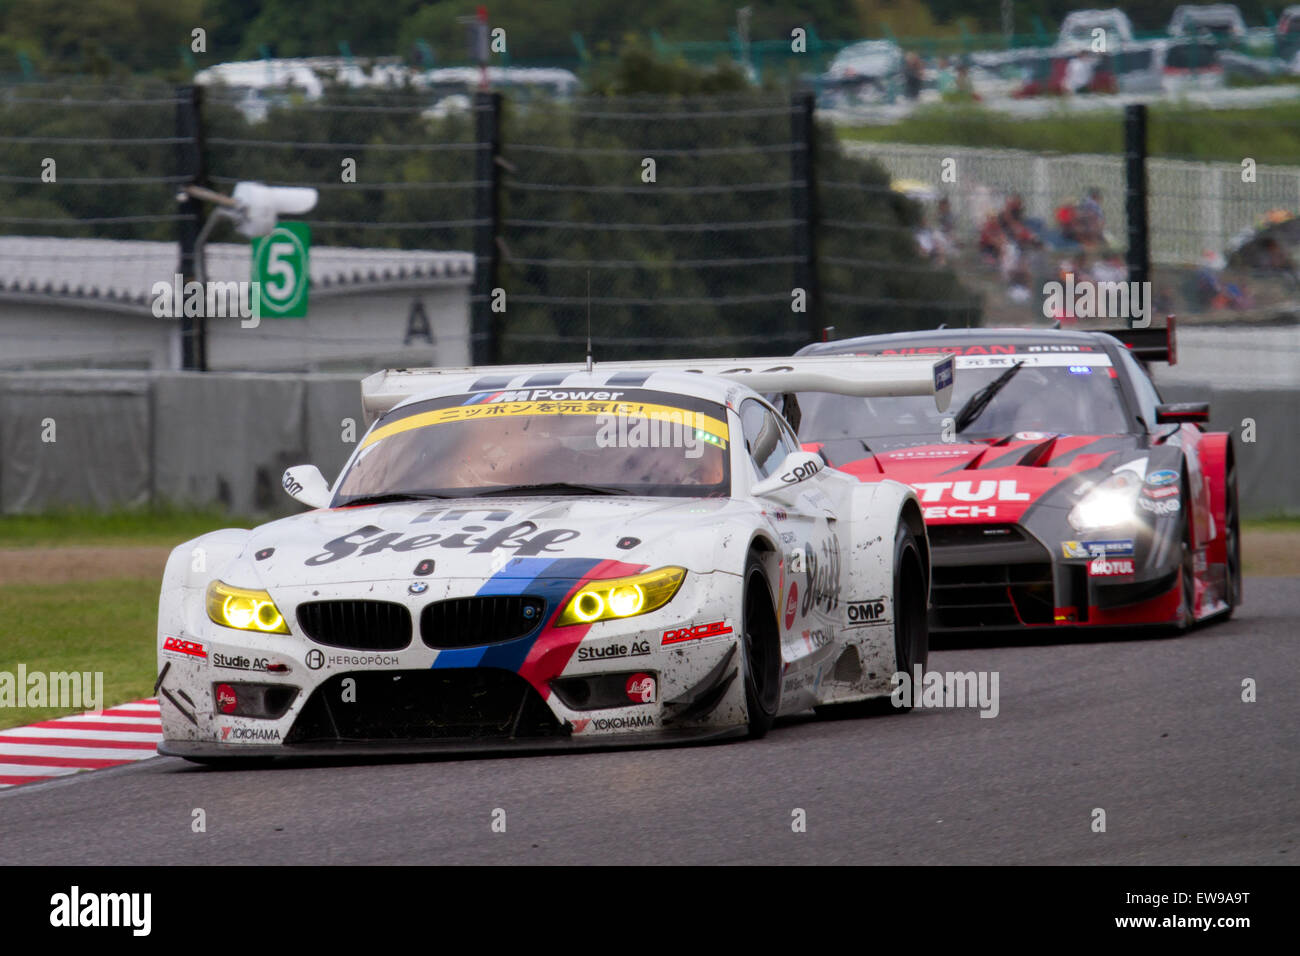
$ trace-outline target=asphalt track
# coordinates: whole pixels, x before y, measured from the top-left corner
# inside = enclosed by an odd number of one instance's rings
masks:
[[[972,710],[936,710],[836,721],[799,717],[782,723],[764,740],[682,748],[597,753],[297,766],[254,771],[214,771],[168,757],[13,790],[0,794],[0,864],[192,864],[713,863],[948,863],[1294,864],[1300,862],[1300,642],[1295,621],[1300,578],[1251,578],[1238,616],[1177,639],[1121,634],[1105,641],[946,647],[931,654],[932,669],[999,671],[1000,714],[991,720]],[[1257,702],[1241,702],[1243,678],[1257,680]],[[1094,807],[1106,812],[1106,833],[1092,832]],[[206,813],[206,833],[192,832],[193,810]],[[792,829],[794,809],[806,811],[806,832]],[[505,810],[505,833],[493,831],[496,809]]]

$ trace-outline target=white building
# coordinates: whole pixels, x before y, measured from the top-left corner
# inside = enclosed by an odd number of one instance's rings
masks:
[[[369,371],[379,367],[471,364],[469,304],[475,261],[471,253],[349,248],[313,246],[310,251],[310,284],[308,317],[297,319],[263,317],[256,328],[245,328],[239,318],[208,318],[206,339],[208,367],[213,370],[286,371]],[[178,267],[178,245],[171,242],[0,236],[0,371],[76,368],[179,369],[181,362],[180,319],[155,317],[155,283],[172,283]],[[208,244],[206,260],[209,282],[247,282],[252,268],[249,245]]]

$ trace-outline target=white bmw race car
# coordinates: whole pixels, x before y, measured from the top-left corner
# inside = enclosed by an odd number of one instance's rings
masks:
[[[891,479],[863,484],[800,448],[792,428],[760,394],[828,391],[859,396],[931,394],[943,409],[952,393],[953,359],[814,357],[415,370],[375,373],[361,384],[369,428],[332,488],[312,465],[288,469],[285,490],[314,510],[253,528],[218,530],[175,548],[163,574],[157,640],[164,753],[201,761],[300,754],[576,747],[764,734],[778,715],[890,696],[895,671],[910,673],[928,657],[929,544],[914,491]]]

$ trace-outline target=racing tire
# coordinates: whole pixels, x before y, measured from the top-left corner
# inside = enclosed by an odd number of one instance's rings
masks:
[[[893,593],[896,672],[905,673],[912,679],[917,665],[924,671],[928,661],[929,644],[928,613],[924,570],[914,532],[901,521],[896,532],[894,551],[894,578]],[[912,707],[894,704],[892,709],[906,712]],[[919,692],[919,686],[913,686],[913,694]]]
[[[744,577],[741,653],[749,738],[756,739],[764,737],[774,722],[779,704],[781,668],[778,625],[771,592],[762,562],[757,553],[751,553],[746,565]]]
[[[900,521],[896,532],[894,548],[893,603],[895,620],[894,635],[896,671],[914,678],[914,667],[919,663],[923,673],[928,662],[929,640],[926,577],[915,535],[905,522]],[[910,706],[896,705],[891,696],[851,702],[819,705],[813,709],[820,716],[835,719],[882,714],[910,710]]]

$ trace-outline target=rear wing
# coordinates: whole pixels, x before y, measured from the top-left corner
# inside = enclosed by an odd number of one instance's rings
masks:
[[[385,370],[366,377],[361,384],[363,408],[369,422],[405,399],[436,388],[452,378],[468,378],[467,391],[512,390],[562,385],[570,375],[583,375],[586,387],[607,372],[610,385],[627,385],[641,372],[643,381],[655,372],[679,372],[705,374],[741,383],[760,393],[828,392],[860,397],[933,395],[940,411],[949,408],[955,375],[953,356],[930,357],[892,356],[809,355],[751,358],[601,362],[580,363]]]
[[[1168,315],[1166,327],[1132,328],[1121,328],[1098,330],[1119,339],[1136,358],[1143,362],[1164,362],[1170,365],[1176,364],[1177,357],[1176,346],[1176,319],[1174,315]]]

